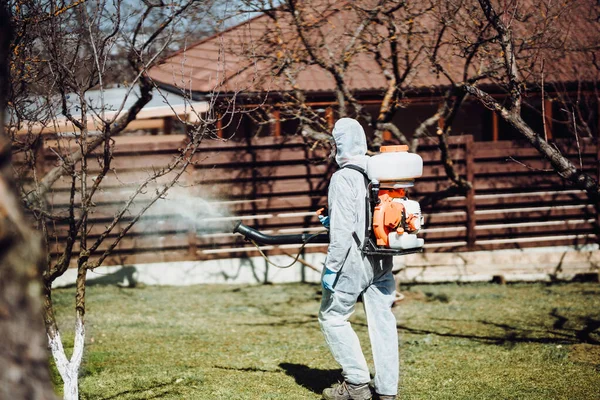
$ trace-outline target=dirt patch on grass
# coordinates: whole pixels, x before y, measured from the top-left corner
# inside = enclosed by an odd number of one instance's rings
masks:
[[[403,297],[399,300],[404,303],[414,301],[421,302],[426,301],[427,297],[422,291],[402,291],[402,290],[399,292]]]
[[[397,301],[410,302],[434,302],[449,303],[451,300],[450,296],[446,293],[440,293],[433,291],[410,290],[411,291],[399,291],[397,295]]]
[[[589,364],[600,365],[600,345],[581,343],[583,344],[576,344],[572,345],[569,354],[569,359],[574,362],[587,363]]]

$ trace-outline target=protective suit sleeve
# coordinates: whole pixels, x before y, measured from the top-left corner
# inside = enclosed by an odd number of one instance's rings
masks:
[[[356,221],[356,202],[355,195],[356,191],[345,177],[340,174],[334,174],[330,183],[328,198],[329,213],[330,219],[330,241],[327,256],[325,263],[326,268],[336,273],[340,271],[352,246],[354,228]]]

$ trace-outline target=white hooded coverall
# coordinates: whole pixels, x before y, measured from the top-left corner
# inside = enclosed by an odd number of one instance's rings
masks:
[[[362,294],[375,367],[374,390],[381,395],[397,395],[399,374],[398,337],[395,317],[391,309],[395,296],[395,284],[392,272],[392,258],[388,256],[363,256],[353,233],[364,243],[366,226],[366,183],[364,175],[350,168],[342,168],[333,174],[329,187],[328,204],[330,219],[330,242],[324,267],[338,274],[332,291],[324,289],[319,316],[320,325],[333,356],[342,367],[344,379],[351,384],[363,384],[370,381],[369,370],[358,339],[348,320],[354,310],[358,297]],[[337,149],[336,160],[340,167],[351,164],[366,170],[368,157],[365,133],[361,125],[355,119],[343,118],[336,122],[333,133]]]

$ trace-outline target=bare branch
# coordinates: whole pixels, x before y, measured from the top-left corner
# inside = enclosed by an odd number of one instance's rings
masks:
[[[498,33],[503,55],[505,67],[507,73],[511,104],[508,109],[515,114],[520,114],[521,104],[522,83],[521,81],[514,48],[512,34],[512,30],[506,26],[491,4],[490,0],[479,0],[480,5],[487,19]]]
[[[486,93],[474,86],[466,84],[464,90],[478,99],[488,108],[496,112],[508,123],[520,132],[534,148],[538,150],[550,163],[557,173],[561,176],[587,192],[590,197],[596,201],[600,198],[600,193],[597,181],[582,171],[580,171],[556,148],[544,140],[527,125],[520,116],[500,105],[496,100]]]

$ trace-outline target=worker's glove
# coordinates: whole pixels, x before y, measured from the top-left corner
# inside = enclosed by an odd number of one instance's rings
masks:
[[[322,285],[323,289],[327,290],[333,293],[335,291],[333,288],[335,282],[337,277],[337,273],[328,269],[324,266],[324,271],[322,275]]]
[[[327,207],[323,207],[316,211],[319,220],[326,229],[329,230],[330,228],[330,221]]]
[[[318,215],[318,218],[319,220],[326,229],[329,230],[330,228],[330,217],[328,216]]]

